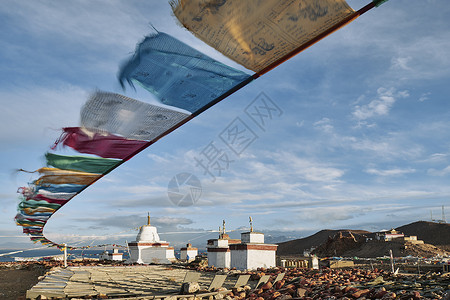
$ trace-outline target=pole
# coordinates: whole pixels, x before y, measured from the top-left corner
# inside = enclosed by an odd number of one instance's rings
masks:
[[[67,245],[68,244],[64,243],[64,268],[67,268]]]
[[[126,244],[129,257],[130,260],[131,258],[131,256],[129,246],[127,241],[126,239]]]
[[[395,272],[394,267],[394,259],[392,249],[390,251],[390,255],[391,265],[392,273],[393,273]]]

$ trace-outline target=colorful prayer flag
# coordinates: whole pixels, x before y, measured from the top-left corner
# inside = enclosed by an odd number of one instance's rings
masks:
[[[132,58],[123,65],[118,76],[123,87],[126,80],[132,87],[135,81],[152,93],[164,104],[181,108],[194,113],[215,100],[218,97],[249,78],[248,74],[225,65],[207,56],[165,33],[158,32],[145,38],[138,46]]]
[[[142,102],[119,94],[106,92],[96,92],[90,97],[81,110],[81,126],[86,128],[92,132],[109,133],[122,136],[129,139],[152,141],[171,128],[191,116],[185,113],[162,107]]]
[[[130,159],[128,157],[149,145],[149,142],[137,140],[132,140],[110,134],[104,135],[97,133],[93,133],[79,127],[68,127],[63,129],[63,133],[59,140],[55,142],[54,148],[60,143],[62,142],[64,146],[68,146],[81,153],[85,153],[97,155],[104,158]]]
[[[105,158],[96,157],[76,156],[60,155],[52,153],[47,152],[45,156],[48,166],[52,166],[59,169],[101,174],[103,174],[114,168],[114,167],[122,162],[121,160]]]
[[[54,193],[77,193],[87,187],[87,185],[67,184],[36,184],[38,185],[30,184],[31,188],[36,192],[38,192],[42,190]]]
[[[249,69],[258,72],[287,55],[293,51],[353,14],[354,10],[343,0],[294,0],[290,1],[278,0],[251,1],[233,0],[178,0],[171,3],[174,14],[183,25],[197,37],[226,56]]]
[[[36,184],[63,184],[67,183],[72,184],[88,185],[92,183],[103,175],[84,172],[80,172],[65,170],[54,168],[49,168],[45,167],[37,170],[40,174],[45,174],[38,179],[33,182]]]

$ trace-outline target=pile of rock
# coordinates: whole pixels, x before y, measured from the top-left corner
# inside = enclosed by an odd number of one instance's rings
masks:
[[[271,281],[256,289],[246,286],[233,289],[227,293],[214,296],[215,299],[239,300],[243,299],[262,300],[271,299],[269,300],[302,299],[308,300],[319,299],[412,299],[450,299],[450,274],[438,274],[434,273],[422,275],[397,275],[381,270],[367,270],[353,269],[345,270],[325,269],[321,270],[301,269],[290,269],[276,268],[270,270],[262,269],[252,272],[251,280],[256,280],[267,274],[271,274]],[[286,272],[284,279],[273,284],[274,277],[281,272]]]

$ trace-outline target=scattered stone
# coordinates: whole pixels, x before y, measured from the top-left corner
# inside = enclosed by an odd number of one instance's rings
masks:
[[[182,284],[181,290],[181,294],[192,294],[197,292],[200,290],[200,286],[199,283],[195,282],[186,282]]]
[[[301,298],[305,297],[305,295],[307,291],[307,290],[302,288],[298,288],[295,295],[296,297]]]
[[[262,287],[261,285],[261,289],[266,290],[268,290],[272,288],[273,286],[271,282],[269,282],[265,283]]]
[[[289,294],[284,294],[277,298],[277,300],[286,300],[294,298]]]

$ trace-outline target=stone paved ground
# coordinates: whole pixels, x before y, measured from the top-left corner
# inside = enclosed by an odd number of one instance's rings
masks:
[[[424,274],[396,274],[377,269],[369,270],[355,269],[327,269],[315,270],[304,268],[276,268],[268,270],[262,269],[250,272],[251,277],[248,286],[235,289],[231,288],[237,277],[236,271],[230,271],[224,285],[226,290],[222,291],[226,300],[285,300],[295,298],[300,298],[305,300],[326,299],[346,300],[355,299],[410,300],[435,299],[450,300],[450,273],[431,272]],[[94,298],[152,299],[178,295],[187,270],[176,266],[80,266],[82,267],[56,268],[27,293],[28,298],[34,298],[40,295],[58,298],[85,298],[90,296]],[[203,290],[207,289],[213,276],[224,272],[214,273],[217,270],[202,268],[199,282]],[[270,281],[256,288],[256,280],[269,277]],[[209,296],[201,292],[196,294],[196,299],[205,298]],[[284,273],[283,278],[276,282],[275,278]],[[184,294],[178,297],[189,297]],[[221,297],[212,297],[213,300]],[[193,295],[189,296],[194,299]]]
[[[148,266],[92,266],[88,267],[82,266],[78,267],[56,268],[47,274],[43,280],[27,291],[27,297],[32,299],[40,295],[44,295],[47,297],[81,297],[89,295],[94,296],[103,295],[111,297],[128,296],[162,295],[175,294],[179,292],[185,275],[187,271],[183,269],[156,265]],[[204,273],[200,278],[199,282],[201,286],[207,288],[212,279],[213,274]]]

